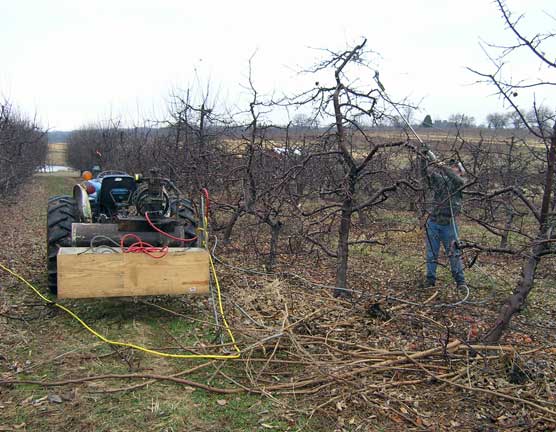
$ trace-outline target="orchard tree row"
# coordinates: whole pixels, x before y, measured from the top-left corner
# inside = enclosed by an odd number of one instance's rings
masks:
[[[45,131],[41,129],[36,120],[27,118],[18,112],[9,101],[0,102],[0,198],[15,194],[20,186],[31,178],[36,169],[44,165],[47,151],[47,139]]]

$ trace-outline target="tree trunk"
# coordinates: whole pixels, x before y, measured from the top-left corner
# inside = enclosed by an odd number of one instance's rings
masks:
[[[351,220],[353,204],[353,200],[349,194],[348,194],[344,200],[342,205],[341,218],[338,235],[337,260],[336,281],[334,295],[344,295],[350,292],[337,288],[347,288],[347,274],[349,250],[349,237],[351,225]]]
[[[271,225],[271,232],[270,247],[269,254],[267,262],[267,271],[272,272],[276,263],[277,251],[278,241],[279,237],[283,224],[279,221]]]
[[[232,231],[242,211],[240,207],[238,207],[234,212],[226,225],[226,227],[224,231],[223,238],[222,240],[224,244],[229,244],[232,232]]]
[[[513,220],[515,213],[511,207],[507,207],[506,212],[507,210],[507,216],[506,223],[504,227],[503,233],[502,233],[499,247],[505,249],[508,247],[508,239]]]
[[[363,48],[367,41],[365,38],[363,43],[357,46],[344,58],[342,62],[335,71],[335,75],[336,87],[333,96],[333,102],[335,118],[336,133],[338,149],[341,155],[345,169],[345,181],[346,181],[341,213],[341,218],[338,236],[337,256],[336,287],[333,294],[336,296],[347,294],[350,292],[337,288],[346,288],[349,247],[349,235],[354,204],[352,199],[355,195],[355,186],[357,182],[358,172],[357,166],[352,154],[348,150],[346,146],[346,131],[344,127],[344,122],[345,118],[341,108],[340,97],[340,92],[346,88],[341,82],[341,74],[344,67],[350,62],[357,52]]]
[[[540,260],[537,250],[533,255],[525,260],[522,269],[521,277],[513,293],[505,302],[500,311],[494,326],[489,331],[484,338],[485,343],[497,343],[501,337],[504,331],[508,326],[513,315],[517,312],[521,310],[525,303],[525,301],[533,286],[537,266]]]
[[[512,317],[515,313],[521,310],[533,286],[536,270],[541,257],[547,246],[543,241],[549,240],[551,229],[549,222],[549,215],[551,199],[554,184],[554,174],[556,162],[556,122],[554,125],[547,157],[547,166],[544,186],[544,190],[539,221],[539,233],[536,240],[531,249],[531,254],[525,261],[522,268],[521,277],[513,293],[505,302],[500,311],[497,319],[494,325],[488,332],[483,339],[487,343],[494,343],[498,342],[504,331],[509,325]]]
[[[368,215],[364,208],[361,210],[357,211],[358,222],[361,227],[368,227],[370,223]],[[354,205],[357,206],[360,201],[356,200],[358,201],[354,201]]]

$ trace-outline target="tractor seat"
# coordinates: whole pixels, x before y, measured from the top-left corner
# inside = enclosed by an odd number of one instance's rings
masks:
[[[103,177],[100,194],[98,203],[100,211],[111,216],[116,213],[118,209],[129,206],[131,197],[137,186],[134,178],[127,175],[116,175],[116,176]]]

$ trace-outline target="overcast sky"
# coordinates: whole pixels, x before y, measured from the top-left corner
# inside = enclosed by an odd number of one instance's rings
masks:
[[[240,105],[244,101],[249,58],[256,52],[253,62],[254,82],[259,92],[267,94],[309,89],[314,79],[296,73],[310,66],[323,54],[313,48],[342,49],[368,37],[368,47],[381,54],[376,61],[383,82],[393,99],[408,97],[420,104],[419,118],[429,113],[434,119],[445,118],[456,112],[466,112],[482,122],[487,113],[505,109],[488,86],[472,84],[477,80],[465,67],[470,66],[489,71],[490,66],[479,44],[480,40],[502,43],[511,40],[494,3],[489,0],[455,1],[451,0],[323,1],[224,1],[198,2],[182,0],[0,0],[0,96],[6,97],[28,115],[37,114],[43,126],[59,130],[67,130],[111,117],[132,121],[140,117],[163,118],[170,92],[199,83],[205,84],[210,80],[214,93],[229,106]],[[516,14],[525,12],[524,29],[555,31],[556,2],[552,0],[507,1]],[[515,77],[527,73],[541,74],[532,58],[525,56],[514,60],[511,72]],[[536,94],[537,99],[555,107],[554,95]],[[529,104],[531,95],[519,95],[518,104]]]

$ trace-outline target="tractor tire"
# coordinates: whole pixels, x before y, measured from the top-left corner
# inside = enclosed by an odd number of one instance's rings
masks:
[[[170,204],[170,217],[175,216],[177,212],[179,220],[180,218],[185,224],[184,230],[187,238],[192,238],[198,235],[196,231],[198,224],[194,209],[191,200],[187,199],[173,199]],[[198,242],[193,242],[187,243],[187,246],[196,247]]]
[[[48,198],[48,203],[59,200],[59,199],[64,198],[68,198],[68,196],[66,195],[56,195]]]
[[[70,196],[63,195],[53,197],[48,200],[47,227],[47,254],[48,286],[52,294],[57,294],[57,255],[60,247],[71,246],[71,237],[72,223],[77,221],[77,209],[75,200]]]

